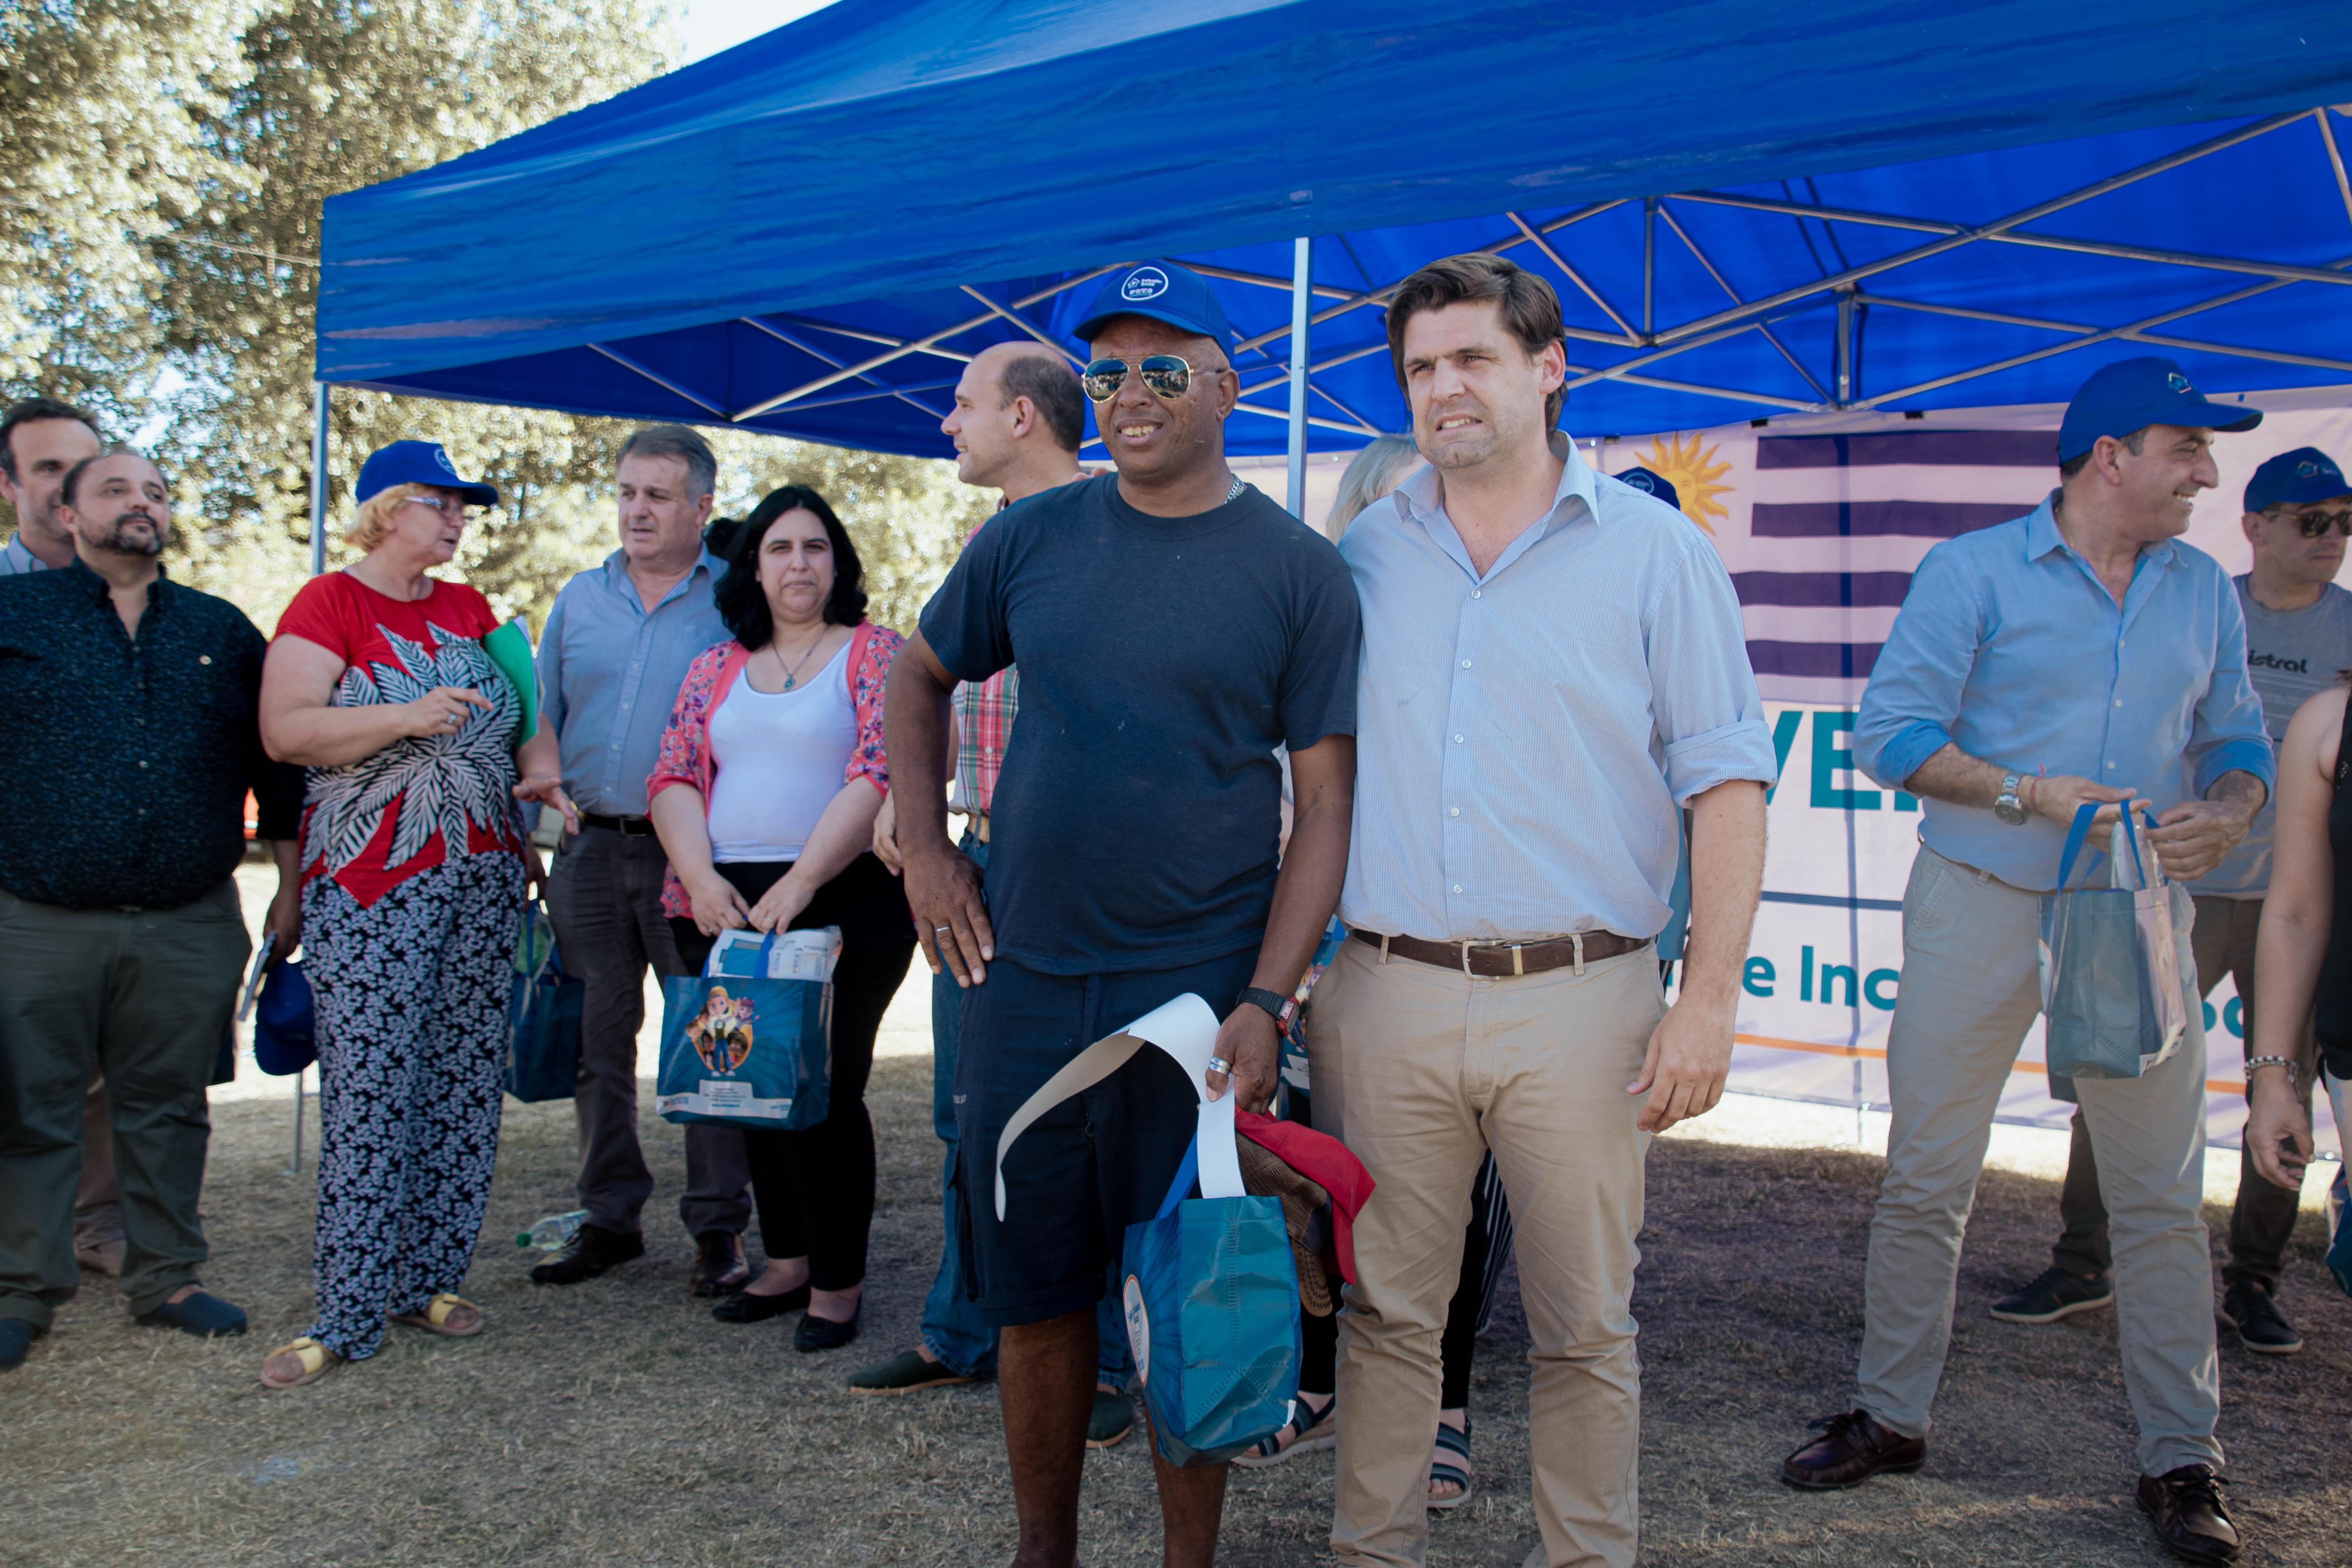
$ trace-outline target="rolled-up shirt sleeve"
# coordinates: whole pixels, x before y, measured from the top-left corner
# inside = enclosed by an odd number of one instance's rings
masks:
[[[1979,615],[1974,594],[1956,572],[1948,547],[1940,545],[1928,552],[1915,574],[1890,634],[1879,654],[1858,711],[1852,739],[1855,765],[1882,785],[1898,790],[1937,752],[1954,742],[1950,727],[1957,720],[1979,640]]]
[[[1777,780],[1777,754],[1747,651],[1737,594],[1720,559],[1705,540],[1694,540],[1667,575],[1647,620],[1653,710],[1670,790],[1678,805],[1731,780],[1752,780],[1769,785]]]
[[[2226,772],[2246,771],[2262,780],[2267,792],[2276,794],[2275,753],[2266,730],[2261,701],[2252,689],[2248,669],[2247,638],[2242,605],[2235,591],[2224,591],[2217,596],[2216,645],[2211,679],[2194,710],[2189,744],[2186,751],[2195,793],[2201,798]]]

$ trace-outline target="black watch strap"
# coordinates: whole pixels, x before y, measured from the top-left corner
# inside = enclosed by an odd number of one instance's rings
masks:
[[[1256,987],[1244,987],[1240,991],[1235,1003],[1236,1006],[1245,1004],[1257,1006],[1274,1018],[1278,1030],[1286,1030],[1292,999],[1269,990]]]

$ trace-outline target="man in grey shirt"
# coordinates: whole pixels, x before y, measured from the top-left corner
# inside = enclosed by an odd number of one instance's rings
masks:
[[[2336,463],[2315,448],[2304,447],[2273,458],[2259,468],[2246,489],[2242,527],[2252,548],[2252,570],[2234,580],[2246,622],[2249,675],[2273,742],[2279,743],[2298,707],[2352,662],[2352,595],[2332,582],[2345,561],[2347,531],[2352,529],[2352,486]],[[2301,1348],[2302,1339],[2274,1304],[2299,1196],[2258,1176],[2251,1154],[2242,1152],[2221,1314],[2249,1352],[2289,1355]],[[2006,1321],[2044,1324],[2112,1301],[2110,1239],[2092,1148],[2078,1108],[2061,1206],[2064,1233],[2053,1249],[2053,1266],[2035,1280],[1995,1303],[1990,1315]],[[2189,889],[2195,900],[2194,952],[2200,984],[2209,990],[2226,970],[2236,982],[2241,1038],[2252,1040],[2255,937],[2270,876],[2273,804],[2265,802],[2239,847]],[[2300,1082],[2307,1099],[2316,1060],[2316,1042],[2307,1021],[2302,1034]]]
[[[666,857],[647,818],[646,785],[678,688],[694,657],[729,637],[712,595],[721,568],[701,543],[715,489],[715,458],[702,437],[681,426],[640,428],[623,446],[616,468],[621,549],[564,586],[548,617],[538,655],[547,723],[560,740],[564,788],[581,810],[582,831],[563,845],[548,880],[551,911],[564,964],[586,983],[577,1107],[581,1155],[577,1196],[588,1217],[570,1247],[531,1271],[541,1284],[575,1284],[644,1253],[639,1215],[655,1185],[636,1135],[636,1051],[646,965],[664,977],[684,972],[659,906]],[[693,1123],[685,1129],[688,1179],[679,1215],[699,1247],[689,1286],[697,1296],[730,1292],[749,1279],[740,1239],[750,1216],[741,1133],[733,1128]]]

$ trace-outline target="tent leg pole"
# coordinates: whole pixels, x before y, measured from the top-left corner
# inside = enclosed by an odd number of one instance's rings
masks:
[[[1837,407],[1845,407],[1853,401],[1853,339],[1855,321],[1855,299],[1852,289],[1841,289],[1837,294],[1835,384]]]
[[[310,574],[315,577],[325,573],[325,516],[327,497],[326,470],[328,457],[330,398],[329,384],[320,380],[314,383],[314,398],[311,453],[310,510]],[[299,1155],[298,1141],[297,1163],[299,1168]],[[299,1101],[298,1097],[298,1140]]]
[[[1311,239],[1303,236],[1295,240],[1289,371],[1289,409],[1287,451],[1287,510],[1304,521],[1308,366],[1307,340],[1309,309]]]

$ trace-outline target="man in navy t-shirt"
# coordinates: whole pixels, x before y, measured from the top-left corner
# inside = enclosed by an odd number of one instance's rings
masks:
[[[982,530],[931,603],[891,673],[886,721],[908,895],[927,959],[966,986],[957,1084],[964,1289],[1000,1333],[999,1378],[1024,1563],[1070,1564],[1076,1550],[1076,1500],[1096,1361],[1094,1309],[1127,1225],[1154,1213],[1196,1128],[1195,1094],[1169,1058],[1150,1050],[1033,1123],[1004,1159],[1004,1218],[992,1202],[997,1142],[1012,1113],[1084,1047],[1188,991],[1204,998],[1223,1020],[1205,1085],[1262,1110],[1276,1081],[1277,1026],[1338,900],[1351,819],[1359,614],[1349,575],[1330,543],[1230,473],[1222,428],[1239,395],[1228,326],[1203,279],[1160,261],[1114,273],[1076,331],[1095,351],[1084,381],[1118,472],[1024,499]],[[1024,710],[1002,766],[985,900],[974,868],[949,844],[943,805],[950,692],[1018,662]],[[1212,1562],[1225,1467],[1175,1468],[1154,1451],[1170,1563]],[[1290,751],[1297,813],[1286,856],[1277,858],[1281,787],[1276,745]]]

